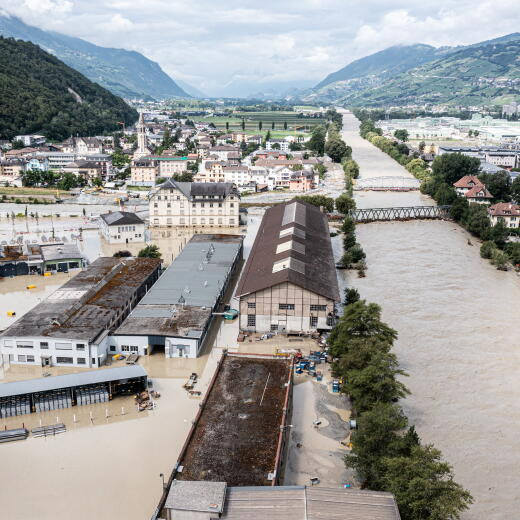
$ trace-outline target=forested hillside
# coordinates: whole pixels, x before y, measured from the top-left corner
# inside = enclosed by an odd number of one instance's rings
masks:
[[[133,123],[137,118],[137,112],[126,104],[123,100],[85,77],[36,45],[29,42],[0,37],[0,138],[10,138],[18,134],[33,133],[40,133],[51,139],[63,139],[71,135],[99,135],[120,128],[117,122]]]

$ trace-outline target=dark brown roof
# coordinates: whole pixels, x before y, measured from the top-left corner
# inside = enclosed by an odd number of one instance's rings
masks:
[[[237,296],[241,296],[262,290],[282,283],[289,282],[335,301],[340,300],[335,266],[328,225],[326,217],[317,207],[302,201],[294,199],[285,203],[277,205],[267,210],[263,218],[252,249],[241,277],[237,290]],[[282,260],[288,260],[287,265],[294,264],[273,273],[273,265]],[[277,253],[278,245],[293,241],[293,246]],[[295,233],[280,236],[280,231],[295,227]]]

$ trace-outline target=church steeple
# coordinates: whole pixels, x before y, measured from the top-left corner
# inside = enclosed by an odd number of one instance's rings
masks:
[[[150,154],[150,150],[146,147],[146,126],[144,120],[143,112],[140,112],[138,122],[136,126],[137,134],[137,149],[134,153],[133,158],[135,160]]]

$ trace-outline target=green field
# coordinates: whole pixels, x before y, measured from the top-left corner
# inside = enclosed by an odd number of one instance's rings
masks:
[[[228,122],[230,131],[242,131],[242,119],[245,123],[245,132],[249,134],[264,134],[269,130],[273,137],[283,137],[287,135],[301,134],[310,133],[315,126],[326,123],[325,118],[306,118],[298,117],[298,114],[294,112],[284,112],[275,111],[271,112],[242,112],[233,114],[229,116],[222,116],[214,117],[208,116],[203,119],[212,122],[218,129],[225,130]],[[262,130],[259,130],[259,123],[262,122]],[[287,130],[284,129],[284,123],[287,123]],[[275,126],[274,131],[272,127],[273,122]]]

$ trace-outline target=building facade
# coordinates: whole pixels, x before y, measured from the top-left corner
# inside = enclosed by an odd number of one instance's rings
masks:
[[[194,227],[198,226],[221,227],[234,227],[239,225],[239,208],[240,196],[238,191],[232,183],[196,183],[178,182],[170,179],[154,189],[149,198],[150,227]]]
[[[250,332],[306,333],[314,331],[331,329],[335,323],[335,304],[340,300],[335,267],[327,219],[316,207],[301,201],[291,201],[273,207],[266,211],[236,292],[240,300],[240,330]]]
[[[134,213],[119,211],[100,215],[100,229],[105,239],[110,243],[133,243],[145,241],[145,222]]]
[[[502,220],[507,228],[520,228],[520,205],[511,203],[501,202],[493,205],[489,207],[488,211],[492,225],[496,224]]]

